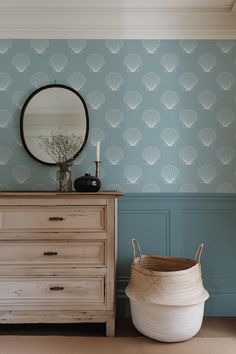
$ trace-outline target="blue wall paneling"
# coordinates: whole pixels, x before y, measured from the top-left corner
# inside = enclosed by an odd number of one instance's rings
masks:
[[[119,315],[128,314],[128,301],[124,294],[124,289],[128,281],[133,254],[130,240],[134,237],[138,240],[141,246],[143,253],[185,257],[192,258],[198,245],[203,241],[204,249],[201,262],[204,284],[210,294],[210,298],[206,303],[206,314],[210,316],[236,316],[236,199],[236,195],[202,194],[169,194],[127,194],[119,200],[119,242],[118,265],[118,279]]]

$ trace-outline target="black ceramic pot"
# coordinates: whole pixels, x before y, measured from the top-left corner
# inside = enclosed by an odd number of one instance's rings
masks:
[[[98,192],[101,187],[101,183],[100,179],[96,178],[96,177],[91,175],[91,174],[86,173],[85,175],[75,179],[74,183],[74,187],[77,192]]]

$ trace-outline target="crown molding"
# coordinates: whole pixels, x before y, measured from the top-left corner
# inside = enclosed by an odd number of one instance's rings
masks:
[[[200,9],[203,11],[206,9],[210,9],[213,11],[230,11],[230,10],[235,2],[235,0],[157,0],[146,0],[145,2],[142,0],[120,0],[118,3],[117,0],[99,0],[99,8],[102,9],[124,9],[124,10],[128,8],[133,9],[139,8],[160,9],[177,9],[181,10],[186,9],[193,9],[191,10]],[[48,8],[54,8],[54,10],[61,8],[79,8],[77,9],[89,8],[91,9],[97,6],[97,0],[88,0],[85,2],[81,0],[65,0],[57,0],[55,4],[55,0],[41,0],[39,5],[38,1],[32,0],[8,0],[6,5],[6,0],[0,0],[0,7],[4,8],[8,7],[13,9],[17,7],[25,9],[30,8],[35,9],[39,7]]]
[[[0,38],[65,38],[106,39],[110,38],[129,39],[230,39],[236,39],[236,4],[234,3],[233,8],[227,6],[221,7],[221,11],[209,11],[212,1],[208,1],[204,2],[199,0],[199,5],[198,9],[193,11],[188,8],[183,11],[167,8],[150,7],[150,3],[156,3],[156,0],[148,0],[145,7],[145,2],[139,0],[135,0],[139,6],[135,7],[129,7],[132,0],[127,0],[126,5],[121,7],[123,0],[118,5],[114,4],[106,7],[107,1],[103,0],[101,2],[102,6],[97,7],[91,6],[94,1],[88,1],[88,4],[81,6],[71,6],[65,7],[64,1],[60,0],[58,8],[52,7],[52,1],[48,0],[47,6],[12,7],[16,0],[9,0],[11,6],[0,6]],[[24,4],[30,3],[30,0],[24,0]],[[68,0],[70,6],[74,1]],[[204,11],[201,9],[204,3]],[[226,11],[222,11],[223,7]]]

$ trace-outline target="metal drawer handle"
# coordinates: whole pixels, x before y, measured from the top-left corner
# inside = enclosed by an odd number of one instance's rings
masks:
[[[64,290],[64,287],[60,286],[54,286],[50,287],[50,290],[53,291],[60,291]]]
[[[44,252],[44,256],[57,256],[58,254],[58,252]]]
[[[49,220],[52,221],[63,221],[64,220],[63,217],[49,217]]]

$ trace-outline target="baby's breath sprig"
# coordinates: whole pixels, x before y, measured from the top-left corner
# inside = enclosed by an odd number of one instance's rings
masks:
[[[64,130],[59,129],[51,132],[50,136],[45,136],[41,135],[37,137],[40,140],[39,145],[57,164],[61,164],[72,161],[73,158],[80,148],[82,144],[82,138],[74,133]]]

